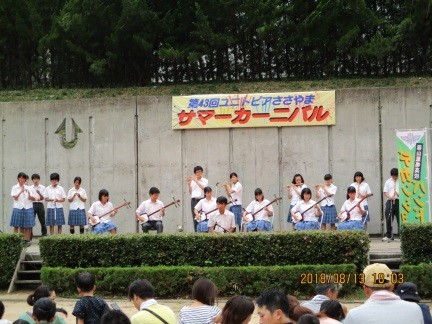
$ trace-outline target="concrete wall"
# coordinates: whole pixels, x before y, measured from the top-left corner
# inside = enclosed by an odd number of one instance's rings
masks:
[[[173,197],[181,199],[181,207],[168,209],[164,224],[166,232],[175,232],[180,225],[188,232],[192,231],[192,217],[190,213],[190,199],[185,181],[195,165],[201,165],[215,193],[222,194],[222,189],[215,184],[228,181],[229,172],[237,172],[244,187],[243,201],[246,206],[253,198],[254,188],[261,187],[268,198],[279,195],[284,198],[276,210],[274,224],[276,230],[286,230],[292,228],[285,222],[289,203],[284,185],[290,183],[295,173],[301,173],[309,186],[322,182],[324,174],[331,173],[338,190],[336,197],[337,208],[344,202],[347,187],[352,181],[354,172],[362,171],[374,194],[369,203],[372,220],[368,229],[371,234],[382,233],[382,184],[389,176],[389,170],[396,165],[395,130],[400,129],[431,127],[431,87],[411,88],[357,89],[336,90],[336,126],[190,130],[171,130],[171,97],[142,97],[81,100],[0,103],[2,144],[0,150],[2,171],[0,175],[2,194],[0,208],[0,230],[10,232],[9,224],[12,205],[10,190],[15,183],[18,172],[39,173],[43,184],[49,184],[49,173],[56,172],[60,173],[62,186],[68,191],[75,176],[81,176],[89,197],[87,207],[96,200],[100,189],[105,188],[110,192],[110,199],[116,207],[125,199],[132,201],[132,209],[121,208],[115,219],[120,232],[136,232],[138,228],[134,218],[134,211],[141,201],[148,198],[148,191],[151,186],[159,187],[162,201],[167,205]],[[66,117],[67,141],[73,139],[72,117],[82,130],[74,148],[66,149],[60,144],[60,135],[54,133]],[[39,234],[38,224],[34,232]]]

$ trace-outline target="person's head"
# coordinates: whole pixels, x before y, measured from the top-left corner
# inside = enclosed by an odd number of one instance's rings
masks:
[[[260,295],[256,301],[258,308],[258,313],[260,317],[260,324],[275,324],[284,323],[289,317],[290,308],[289,307],[289,303],[286,295],[280,291],[273,289],[264,292]]]
[[[396,290],[396,294],[399,295],[402,300],[404,300],[412,302],[420,302],[420,298],[417,287],[414,283],[410,282],[405,282],[399,285],[398,285]]]
[[[290,303],[290,309],[289,318],[294,321],[296,321],[302,316],[306,314],[313,314],[313,311],[308,308],[301,305],[297,304],[293,306],[292,307]]]
[[[40,177],[39,174],[32,174],[31,179],[33,183],[33,184],[38,185],[40,181]]]
[[[77,188],[79,188],[81,184],[82,180],[81,177],[78,176],[74,178],[74,186]]]
[[[101,189],[99,192],[98,198],[101,203],[106,204],[104,203],[108,202],[109,198],[109,192],[105,189]]]
[[[333,277],[331,276],[327,276],[326,279],[326,283],[322,284],[317,284],[315,288],[316,294],[319,295],[324,295],[328,297],[333,300],[337,299],[340,288],[341,290],[341,285],[337,283],[334,283]]]
[[[218,209],[218,210],[222,215],[225,211],[225,209],[228,202],[227,198],[223,196],[219,196],[216,201]]]
[[[200,279],[196,280],[192,288],[192,298],[206,305],[214,306],[215,302],[218,292],[217,288],[214,283],[210,280],[206,278],[198,278]]]
[[[194,173],[197,178],[200,179],[202,177],[203,173],[203,168],[200,166],[195,166],[193,170]]]
[[[204,194],[207,199],[210,199],[212,196],[212,188],[207,186],[208,187],[204,187]]]
[[[54,319],[56,311],[56,306],[55,302],[48,298],[44,297],[35,302],[34,306],[33,307],[33,312],[32,316],[36,323],[37,322],[45,321],[48,322],[52,322]]]
[[[19,172],[17,176],[18,183],[21,185],[24,185],[27,179],[26,177],[28,176],[23,172]]]
[[[94,274],[92,273],[86,272],[82,272],[78,274],[78,275],[75,282],[76,282],[77,289],[79,293],[87,293],[91,292],[95,290],[96,279]]]
[[[233,173],[230,173],[230,179],[231,183],[235,184],[236,183],[238,182],[238,176],[235,172],[231,172]]]
[[[28,305],[33,306],[36,301],[42,298],[48,297],[49,298],[54,300],[56,296],[56,295],[55,291],[50,289],[48,286],[44,285],[40,285],[34,292],[27,297],[27,301]]]
[[[330,174],[326,174],[324,177],[324,181],[327,186],[329,186],[332,182],[332,175]]]
[[[126,314],[119,310],[116,310],[112,309],[114,310],[109,310],[105,312],[103,316],[101,318],[99,323],[102,324],[130,324],[131,322]]]
[[[312,196],[311,190],[308,188],[304,188],[303,190],[302,188],[301,195],[301,199],[307,202],[308,201],[311,199],[311,194]]]
[[[160,192],[160,190],[156,187],[151,187],[149,191],[149,195],[152,202],[157,202],[155,201],[159,198]]]
[[[256,202],[257,201],[262,201],[264,199],[264,195],[263,194],[262,189],[258,188],[256,188],[254,192]]]
[[[14,324],[31,324],[27,321],[22,319],[18,319],[13,322],[11,323]]]
[[[356,195],[356,188],[352,186],[349,186],[347,189],[347,199],[351,199],[351,200],[355,199]]]
[[[292,181],[292,184],[297,185],[304,184],[304,180],[301,174],[295,174]]]
[[[394,287],[392,283],[392,272],[388,266],[384,264],[380,263],[376,263],[369,265],[363,270],[364,280],[363,289],[367,297],[370,297],[374,291],[382,290],[393,291]]]
[[[318,317],[312,314],[304,314],[306,315],[302,315],[297,321],[297,324],[320,324],[320,321]]]
[[[50,181],[51,185],[55,187],[56,186],[57,186],[60,180],[60,177],[58,173],[52,173],[50,176]]]
[[[139,310],[142,302],[148,299],[151,299],[155,297],[155,290],[151,283],[148,280],[144,279],[139,279],[132,282],[129,287],[128,293],[128,297],[134,304],[135,308]]]
[[[399,179],[398,178],[398,169],[396,168],[392,168],[390,171],[391,178],[395,180]]]
[[[250,322],[253,313],[255,308],[253,301],[246,297],[238,295],[230,298],[225,305],[222,311],[221,316],[221,324],[246,324]]]
[[[324,317],[328,317],[334,319],[338,321],[344,319],[344,312],[342,306],[339,301],[335,300],[326,300],[321,304],[320,309],[320,313],[319,311],[318,315],[319,318]]]
[[[0,301],[0,318],[1,320],[3,316],[5,311],[5,307],[2,301]]]
[[[354,174],[353,182],[361,183],[362,182],[365,180],[362,172],[358,171]]]

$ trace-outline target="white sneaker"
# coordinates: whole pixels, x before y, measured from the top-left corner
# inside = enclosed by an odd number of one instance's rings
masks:
[[[385,237],[382,238],[382,241],[388,241],[391,239],[389,238],[385,236]]]

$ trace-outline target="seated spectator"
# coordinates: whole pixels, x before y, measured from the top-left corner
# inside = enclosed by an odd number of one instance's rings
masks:
[[[420,304],[420,296],[419,296],[417,287],[414,283],[410,282],[403,282],[405,283],[399,285],[396,290],[396,294],[403,300],[416,303],[419,305],[422,311],[424,322],[426,324],[432,324],[432,319],[429,307],[427,304]]]
[[[36,301],[33,307],[33,318],[36,323],[51,323],[54,321],[56,310],[56,303],[49,298],[45,297]]]
[[[285,324],[290,322],[289,314],[290,310],[289,304],[287,296],[283,293],[277,290],[272,289],[262,293],[258,298],[256,302],[258,306],[258,313],[260,317],[260,324]]]
[[[253,301],[248,298],[244,296],[234,296],[229,299],[225,305],[220,316],[215,319],[215,324],[245,324],[249,323],[252,317],[253,312],[255,308]]]
[[[0,301],[0,324],[11,324],[11,322],[5,319],[2,319],[5,311],[5,307],[2,301]]]
[[[202,324],[213,323],[216,316],[221,313],[220,307],[214,306],[218,292],[217,288],[212,281],[206,278],[199,278],[194,284],[192,288],[192,297],[194,300],[190,306],[186,306],[181,309],[179,315],[179,324]]]
[[[287,297],[289,304],[289,317],[292,321],[296,322],[302,315],[307,314],[314,314],[310,309],[300,305],[300,304],[296,297],[291,295],[287,295]]]
[[[128,297],[134,303],[135,308],[140,311],[131,317],[131,324],[143,324],[158,323],[160,322],[170,324],[178,324],[174,312],[169,307],[159,304],[155,299],[155,292],[154,288],[148,280],[144,279],[140,279],[132,282],[129,287]]]
[[[320,321],[320,324],[334,324],[341,323],[340,321],[345,318],[344,311],[341,304],[338,301],[334,300],[326,300],[328,301],[324,301],[321,305],[320,311],[317,315]]]
[[[320,321],[318,317],[312,314],[305,314],[301,316],[297,322],[297,324],[320,324]]]
[[[316,295],[309,301],[303,302],[301,305],[308,308],[314,312],[312,313],[319,313],[322,302],[326,300],[337,300],[339,291],[341,288],[341,284],[331,283],[334,281],[330,277],[328,281],[326,277],[326,282],[330,282],[325,284],[318,284],[315,289]]]
[[[130,320],[129,319],[126,314],[125,314],[120,310],[108,310],[102,317],[99,324],[131,324]]]

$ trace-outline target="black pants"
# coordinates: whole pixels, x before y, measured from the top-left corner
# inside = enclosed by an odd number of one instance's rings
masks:
[[[194,227],[194,231],[197,232],[197,227],[198,223],[195,219],[195,216],[194,209],[197,204],[202,198],[191,198],[191,208],[192,216]]]
[[[143,233],[148,233],[149,230],[155,229],[157,230],[157,234],[161,234],[163,231],[163,226],[162,221],[155,221],[149,220],[149,221],[143,224],[142,225],[142,229]]]
[[[392,221],[395,217],[396,218],[398,227],[398,235],[399,233],[400,224],[399,213],[399,199],[396,199],[393,204],[391,200],[387,200],[385,207],[386,228],[386,237],[388,238],[393,238]]]
[[[41,202],[34,202],[33,204],[34,214],[35,218],[37,214],[37,216],[41,226],[41,232],[42,236],[46,236],[47,234],[47,229],[45,219],[45,213],[44,204]],[[33,232],[32,235],[33,237]]]

